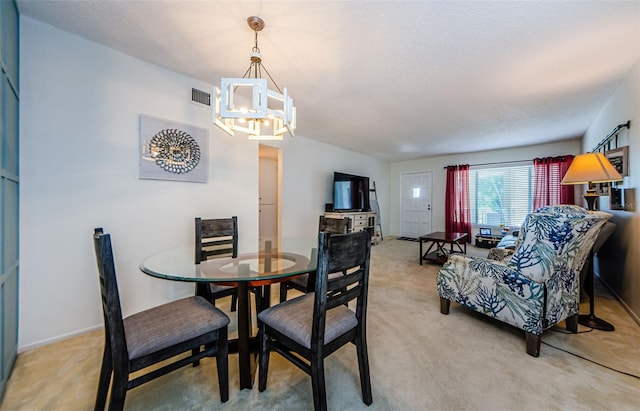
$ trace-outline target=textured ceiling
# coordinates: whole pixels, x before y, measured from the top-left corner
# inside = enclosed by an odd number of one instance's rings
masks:
[[[425,1],[419,2],[397,1],[65,1],[18,0],[19,13],[136,57],[211,84],[219,84],[220,77],[241,77],[248,65],[254,35],[245,22],[247,17],[255,14],[265,19],[266,27],[258,36],[264,64],[281,88],[287,86],[297,108],[299,124],[295,134],[392,161],[446,154],[522,146],[581,137],[633,65],[640,59],[640,1]]]

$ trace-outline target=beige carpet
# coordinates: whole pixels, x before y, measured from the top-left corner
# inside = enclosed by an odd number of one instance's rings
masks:
[[[616,325],[616,332],[590,331],[582,326],[576,335],[550,330],[544,334],[540,358],[533,358],[526,354],[523,332],[453,304],[449,316],[440,314],[435,282],[438,265],[418,265],[418,242],[387,239],[373,248],[368,318],[368,335],[373,395],[373,403],[369,408],[362,403],[355,350],[352,346],[344,347],[325,362],[329,410],[631,410],[640,408],[640,380],[617,372],[546,345],[550,344],[613,368],[640,375],[640,329],[618,302],[601,287],[597,291],[596,314]],[[126,403],[127,410],[312,410],[311,378],[276,354],[272,354],[267,391],[238,390],[237,356],[230,356],[230,401],[223,405],[219,400],[214,359],[205,359],[198,368],[187,367],[130,391]],[[19,355],[0,410],[91,410],[93,406],[103,344],[103,332],[93,332]],[[485,255],[487,250],[470,248],[468,253]],[[220,306],[229,308],[224,300]],[[581,310],[587,312],[587,304]]]

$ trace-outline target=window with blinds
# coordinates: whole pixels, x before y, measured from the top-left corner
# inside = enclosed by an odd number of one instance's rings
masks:
[[[485,166],[472,166],[469,171],[469,187],[472,224],[477,225],[498,227],[502,225],[516,229],[521,226],[527,214],[532,211],[533,203],[533,193],[534,171],[532,164],[513,164],[506,166],[502,165],[489,167]]]

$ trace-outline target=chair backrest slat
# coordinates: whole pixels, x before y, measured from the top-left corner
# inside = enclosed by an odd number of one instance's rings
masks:
[[[345,291],[338,293],[327,298],[326,310],[329,310],[335,307],[346,304],[350,301],[357,298],[361,294],[362,290],[362,286],[356,286]]]
[[[329,232],[335,234],[345,234],[348,232],[349,222],[349,218],[328,218],[324,216],[320,216],[319,221],[319,232]]]
[[[363,274],[362,269],[358,270],[347,275],[344,275],[329,279],[327,283],[327,291],[332,291],[346,288],[352,285],[352,284],[360,282]]]
[[[195,260],[196,264],[215,256],[216,257],[226,255],[236,257],[238,250],[238,238],[237,215],[230,218],[214,219],[203,219],[199,217],[195,218]]]
[[[335,242],[340,244],[339,246],[328,248],[328,272],[332,273],[345,270],[362,265],[365,260],[369,256],[370,248],[363,248],[361,239],[356,240],[353,236],[349,235],[339,236],[333,236]],[[364,231],[364,233],[368,233],[370,231]],[[357,237],[361,237],[364,235],[360,235]]]

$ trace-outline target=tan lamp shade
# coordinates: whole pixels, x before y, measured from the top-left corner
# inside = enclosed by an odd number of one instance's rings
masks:
[[[623,178],[610,162],[603,154],[599,153],[587,153],[578,155],[574,158],[561,183],[562,184],[578,184],[599,183],[617,181],[623,180]]]

